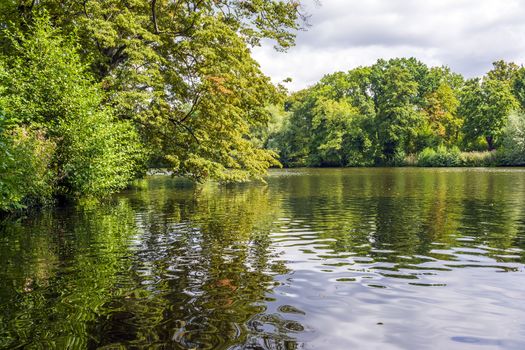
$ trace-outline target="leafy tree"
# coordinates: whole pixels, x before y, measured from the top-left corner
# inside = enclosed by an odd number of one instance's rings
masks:
[[[262,176],[268,166],[277,164],[274,153],[258,148],[250,139],[250,130],[267,123],[270,116],[266,106],[277,102],[280,93],[261,72],[258,65],[250,56],[249,46],[256,45],[264,38],[275,40],[278,49],[285,49],[293,44],[295,30],[299,28],[302,15],[299,2],[294,0],[249,1],[215,0],[137,0],[129,2],[114,0],[102,2],[98,0],[72,1],[66,7],[60,0],[45,0],[34,2],[29,6],[23,0],[11,0],[0,10],[4,17],[0,22],[6,24],[17,15],[15,24],[21,29],[41,9],[48,10],[54,23],[65,32],[77,32],[84,61],[91,61],[91,70],[108,93],[104,102],[113,107],[119,119],[131,121],[154,154],[166,158],[176,173],[200,179],[212,177],[228,181]]]
[[[373,67],[371,90],[374,98],[376,113],[376,124],[379,142],[381,143],[382,154],[387,162],[393,161],[397,152],[411,151],[417,134],[417,130],[423,122],[422,113],[418,110],[417,105],[421,100],[426,86],[418,83],[418,78],[421,82],[427,69],[422,63],[412,59],[401,59],[386,61],[380,60]]]
[[[374,134],[375,127],[374,120],[365,114],[353,115],[350,127],[347,131],[343,141],[343,147],[346,157],[346,166],[372,166],[376,164],[377,159],[380,159],[380,151],[375,132]]]
[[[436,139],[438,144],[443,143],[449,145],[456,144],[459,138],[459,133],[462,123],[462,121],[456,112],[459,106],[459,101],[454,91],[449,85],[442,83],[436,90],[426,95],[426,101],[423,110],[425,115],[428,119],[429,126],[435,139]]]
[[[525,68],[521,67],[516,73],[515,79],[512,86],[514,95],[519,103],[522,110],[523,111],[525,111]]]
[[[286,165],[291,166],[306,166],[309,162],[308,158],[310,154],[311,127],[312,113],[315,104],[315,100],[312,93],[313,88],[303,90],[294,94],[287,100],[286,105],[290,114],[288,119],[283,123],[283,127],[274,137],[276,147],[279,151],[280,160]]]
[[[516,64],[512,62],[506,62],[502,60],[493,63],[493,69],[487,73],[487,78],[496,80],[507,83],[511,86],[511,90],[514,96],[517,100],[521,108],[525,110],[525,69],[522,65],[521,67]]]
[[[347,132],[352,126],[352,118],[358,114],[357,109],[349,104],[345,99],[340,101],[325,99],[321,99],[317,102],[313,111],[312,128],[312,142],[311,146],[314,150],[313,154],[317,159],[311,161],[320,165],[345,166],[347,162],[345,149],[343,143]]]
[[[347,73],[340,72],[324,76],[319,83],[312,87],[292,95],[286,104],[291,112],[287,121],[280,132],[274,138],[274,147],[278,149],[282,161],[287,165],[332,166],[360,165],[369,164],[363,157],[362,152],[366,152],[365,157],[369,157],[371,143],[368,137],[368,132],[360,129],[366,125],[371,126],[370,120],[374,115],[373,101],[368,94],[370,70],[366,68],[359,68]]]
[[[519,66],[512,62],[507,62],[500,60],[493,62],[493,66],[492,70],[487,73],[487,78],[490,79],[497,80],[511,84],[515,79],[519,69]]]
[[[509,113],[517,107],[517,103],[511,91],[509,83],[504,81],[493,79],[471,79],[466,84],[461,96],[461,103],[459,113],[463,116],[464,120],[463,130],[467,141],[474,141],[478,138],[483,137],[487,144],[488,150],[494,150],[505,127]]]
[[[503,159],[506,165],[525,165],[525,114],[521,113],[515,113],[510,116],[502,137],[503,153]]]

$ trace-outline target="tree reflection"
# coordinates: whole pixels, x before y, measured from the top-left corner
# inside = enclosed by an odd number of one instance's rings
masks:
[[[525,197],[513,194],[525,193],[525,180],[518,174],[501,172],[467,171],[420,169],[382,169],[373,173],[366,169],[338,170],[309,170],[310,176],[304,176],[297,180],[293,176],[283,177],[278,180],[279,191],[287,194],[283,206],[291,220],[303,220],[322,238],[332,240],[325,244],[336,254],[347,252],[380,260],[394,262],[402,261],[406,256],[425,255],[446,259],[454,257],[432,253],[436,249],[450,249],[467,243],[460,243],[461,239],[472,237],[471,246],[486,245],[496,249],[487,254],[503,261],[500,250],[524,244],[518,239],[524,230],[520,222],[523,218],[525,207]],[[396,254],[387,254],[389,250]]]
[[[288,272],[272,248],[268,233],[281,208],[272,201],[266,186],[237,186],[233,188],[221,188],[212,184],[196,187],[185,184],[174,186],[173,180],[160,178],[150,180],[147,189],[137,189],[121,196],[113,203],[91,208],[80,208],[43,213],[37,218],[6,226],[1,253],[8,269],[2,273],[2,280],[10,282],[0,288],[3,300],[16,300],[16,303],[2,303],[2,346],[25,344],[46,344],[51,347],[89,347],[127,345],[137,347],[168,344],[172,347],[193,348],[227,347],[248,342],[249,335],[258,331],[249,325],[249,319],[264,311],[264,300],[274,287],[273,276]],[[294,339],[287,337],[278,341],[290,343]],[[14,241],[22,242],[17,246],[10,243]]]

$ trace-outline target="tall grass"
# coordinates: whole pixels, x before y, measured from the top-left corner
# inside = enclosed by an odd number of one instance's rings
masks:
[[[444,146],[440,146],[436,149],[426,148],[423,151],[416,155],[406,156],[404,164],[407,166],[432,167],[489,167],[493,166],[504,165],[502,153],[494,151],[490,152],[489,151],[481,152],[476,151],[472,152],[461,152],[458,147],[454,147],[449,149]]]
[[[460,160],[461,166],[466,167],[487,167],[500,165],[500,158],[501,158],[499,153],[495,151],[490,152],[488,151],[481,152],[477,151],[472,152],[462,152],[460,156]]]

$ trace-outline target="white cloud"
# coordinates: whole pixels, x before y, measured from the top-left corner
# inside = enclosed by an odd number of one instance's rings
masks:
[[[310,20],[312,25],[307,31],[298,33],[297,45],[286,53],[275,52],[270,44],[254,50],[254,57],[259,61],[264,72],[277,83],[290,76],[293,81],[287,86],[292,90],[301,89],[316,82],[325,74],[341,70],[345,71],[360,65],[371,65],[379,58],[406,57],[413,56],[430,65],[446,65],[468,77],[480,75],[489,70],[492,62],[501,58],[521,64],[525,61],[525,1],[521,0],[323,0],[320,8],[309,3],[306,8],[312,16]]]

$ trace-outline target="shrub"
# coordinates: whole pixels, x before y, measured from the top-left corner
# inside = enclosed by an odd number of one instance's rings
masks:
[[[125,188],[135,177],[137,172],[142,165],[145,154],[141,147],[139,136],[132,126],[128,123],[115,120],[111,115],[104,111],[74,119],[62,121],[58,129],[61,136],[59,158],[61,185],[60,192],[73,197],[103,197]]]
[[[56,167],[57,194],[73,197],[99,197],[108,195],[127,186],[144,164],[145,155],[140,138],[134,128],[129,122],[116,120],[112,108],[103,105],[106,97],[103,90],[93,80],[89,74],[87,64],[81,61],[77,48],[72,39],[64,36],[51,26],[49,18],[45,17],[36,18],[30,34],[11,33],[13,49],[16,54],[6,59],[5,69],[0,69],[0,106],[11,124],[27,126],[37,125],[46,129],[46,134],[37,134],[32,138],[28,136],[26,144],[33,140],[34,146],[13,155],[15,162],[9,166],[16,172],[25,172],[24,164],[20,161],[26,153],[43,146],[45,142],[55,144],[56,148],[49,159]],[[6,187],[5,192],[12,188],[16,203],[24,193],[17,193],[13,187]],[[44,164],[34,164],[41,169],[45,169]],[[50,175],[36,172],[46,178]],[[13,148],[22,147],[15,142]],[[26,140],[21,133],[17,137]],[[37,196],[37,191],[30,196]]]
[[[500,159],[501,165],[525,165],[525,114],[521,113],[519,114],[515,114],[510,116],[506,127],[504,131],[502,145],[503,147],[500,153],[501,155]]]
[[[56,174],[52,166],[53,157],[56,147],[54,143],[46,138],[44,132],[40,130],[33,130],[21,127],[17,127],[9,131],[3,131],[0,135],[0,211],[11,211],[24,208],[28,206],[42,205],[52,202],[55,185]]]
[[[406,165],[405,162],[406,155],[405,151],[401,148],[397,148],[395,152],[393,157],[391,161],[391,165],[396,166],[404,166]]]
[[[417,160],[417,165],[424,167],[455,167],[461,165],[460,157],[461,153],[457,147],[453,147],[452,149],[448,149],[444,146],[440,146],[435,150],[430,148],[426,148],[418,155]]]
[[[347,156],[348,158],[346,166],[349,167],[369,167],[374,165],[374,160],[370,158],[365,154],[361,152],[355,151],[351,151]]]
[[[432,166],[434,160],[436,156],[436,152],[434,149],[430,148],[424,148],[419,154],[417,158],[417,165],[420,166]]]

